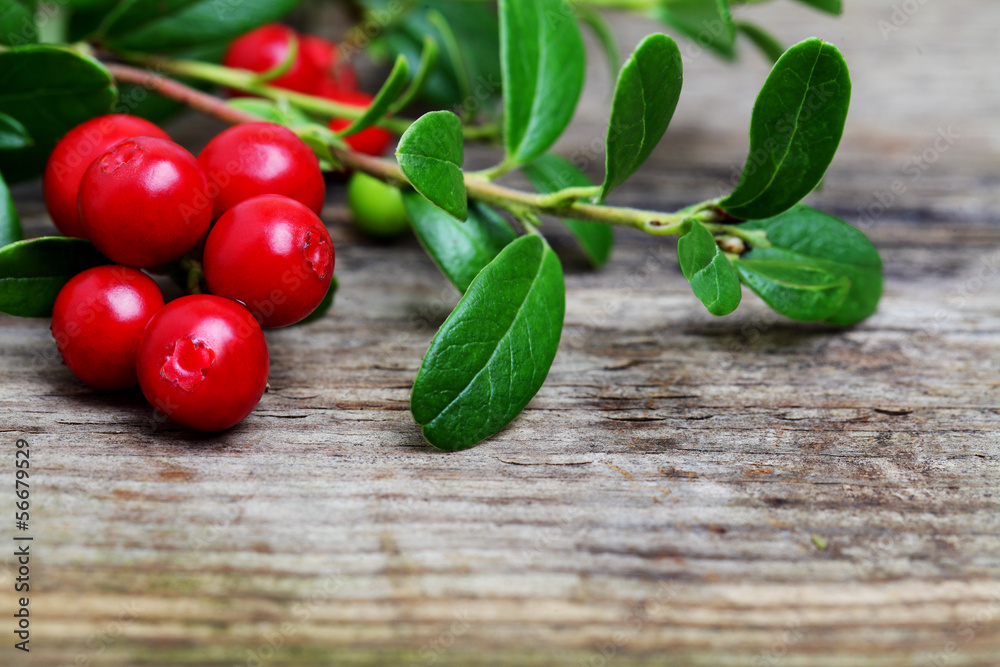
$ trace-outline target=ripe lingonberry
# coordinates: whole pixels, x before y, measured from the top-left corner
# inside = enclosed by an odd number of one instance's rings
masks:
[[[316,94],[323,95],[327,92],[346,90],[355,90],[357,86],[357,77],[355,71],[347,61],[340,57],[335,43],[313,35],[301,35],[299,44],[301,50],[306,57],[310,58],[323,73],[323,77],[313,91]]]
[[[159,412],[181,424],[201,431],[217,431],[229,428],[243,420],[255,407],[266,389],[269,361],[266,340],[260,327],[249,312],[235,301],[213,295],[192,295],[179,298],[160,309],[149,322],[140,344],[137,361],[138,381],[145,397]]]
[[[101,266],[86,270],[70,279],[58,294],[53,308],[51,330],[66,366],[83,382],[98,389],[115,390],[129,387],[137,384],[136,355],[147,322],[164,304],[162,293],[154,281],[140,271],[122,266]]]
[[[231,43],[224,55],[223,64],[228,67],[249,70],[255,72],[267,72],[283,64],[288,58],[292,40],[298,37],[294,30],[286,26],[278,24],[266,24],[239,37]],[[313,60],[306,55],[300,44],[298,53],[286,72],[267,83],[270,85],[304,93],[312,93],[323,76],[323,71]]]
[[[348,184],[347,201],[357,227],[369,235],[382,238],[387,238],[400,235],[409,229],[408,217],[400,190],[373,177],[361,172],[354,172]]]
[[[213,187],[215,220],[237,203],[261,194],[279,194],[297,200],[318,214],[322,208],[325,196],[325,186],[318,160],[312,150],[288,128],[272,123],[248,123],[229,128],[212,139],[201,152],[198,159]]]
[[[138,268],[155,267],[177,259],[193,248],[206,233],[211,222],[213,206],[204,172],[195,157],[174,142],[150,137],[136,137],[117,144],[93,162],[83,176],[79,197],[80,216],[87,236],[102,253],[116,262]]]
[[[391,133],[380,127],[373,126],[346,137],[343,140],[355,151],[375,156],[381,156],[392,139]],[[359,91],[335,91],[325,96],[340,103],[367,109],[373,100],[372,96]],[[328,127],[334,131],[339,131],[348,127],[353,121],[342,118],[333,118]]]
[[[300,321],[314,311],[328,291],[334,271],[335,255],[330,235],[320,219],[310,210],[298,202],[283,196],[265,195],[244,201],[232,208],[215,224],[206,241],[204,256],[204,272],[209,289],[212,293],[236,299],[246,305],[265,327],[281,327]]]
[[[66,236],[86,238],[78,210],[78,194],[83,174],[92,162],[111,147],[123,140],[140,135],[169,139],[168,135],[155,125],[141,118],[120,114],[112,114],[91,119],[70,130],[55,146],[47,161],[43,178],[43,190],[46,207],[57,228]]]

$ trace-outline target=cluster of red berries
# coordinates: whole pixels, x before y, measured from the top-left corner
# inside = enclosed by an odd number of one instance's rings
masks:
[[[187,427],[209,431],[228,429],[250,414],[265,391],[270,362],[262,327],[280,327],[300,321],[316,309],[331,286],[335,256],[331,237],[319,217],[326,188],[316,155],[292,132],[278,124],[252,123],[229,128],[210,141],[197,158],[171,140],[155,125],[132,116],[112,115],[93,119],[73,129],[55,146],[44,175],[44,196],[52,219],[64,234],[89,239],[114,265],[96,267],[73,277],[56,297],[51,328],[66,365],[85,383],[105,390],[121,389],[138,384],[155,409]],[[163,273],[165,265],[200,255],[209,294],[185,296],[166,304],[159,287],[142,269]]]
[[[287,26],[276,24],[267,24],[241,36],[230,45],[223,59],[224,66],[262,73],[275,70],[285,65],[295,44],[298,48],[293,60],[282,75],[269,81],[268,85],[322,97],[354,107],[367,108],[372,102],[373,97],[357,89],[357,78],[349,63],[341,58],[336,44],[316,36],[299,34]],[[390,143],[392,135],[382,128],[371,127],[345,138],[345,142],[355,151],[372,155],[382,155]],[[329,128],[335,131],[343,130],[352,123],[347,119],[335,118],[329,122]]]

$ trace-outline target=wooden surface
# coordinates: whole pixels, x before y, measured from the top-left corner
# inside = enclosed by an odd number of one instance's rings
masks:
[[[941,665],[1000,665],[1000,440],[1000,122],[994,53],[1000,8],[989,2],[925,3],[885,40],[876,22],[893,20],[890,2],[848,0],[844,19],[828,19],[784,1],[756,12],[788,42],[816,33],[840,44],[853,69],[856,97],[843,149],[814,203],[857,222],[859,209],[877,213],[861,223],[884,254],[888,287],[879,313],[854,330],[838,331],[780,321],[750,294],[734,316],[714,320],[691,295],[676,266],[672,243],[623,232],[611,264],[602,273],[589,273],[561,234],[569,289],[564,339],[547,383],[520,419],[489,442],[462,454],[442,454],[424,444],[408,413],[408,389],[432,333],[458,298],[413,241],[377,246],[350,231],[339,186],[331,188],[327,217],[337,244],[341,289],[333,314],[311,326],[271,332],[272,390],[244,425],[220,436],[198,436],[159,421],[137,395],[103,396],[84,389],[58,362],[45,321],[0,320],[0,442],[4,451],[0,506],[11,507],[14,440],[26,437],[32,452],[31,656],[12,650],[14,550],[5,548],[0,583],[0,663],[15,665]],[[768,67],[754,55],[735,68],[687,52],[686,92],[667,141],[616,201],[665,209],[713,195],[742,163],[749,107]],[[564,153],[587,151],[606,112],[606,77],[595,55],[594,80]],[[34,234],[50,231],[34,186],[16,192]],[[911,179],[909,157],[932,150],[939,130],[961,136]],[[170,128],[192,147],[205,140],[205,124],[190,120]],[[625,18],[617,26],[627,47],[652,28]],[[881,213],[875,196],[898,179],[907,191]]]

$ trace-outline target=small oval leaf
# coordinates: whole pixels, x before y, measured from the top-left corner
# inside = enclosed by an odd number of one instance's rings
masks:
[[[644,39],[629,58],[619,75],[615,89],[607,135],[606,174],[600,199],[604,200],[613,189],[622,183],[644,163],[659,142],[670,123],[680,95],[683,79],[683,66],[680,52],[675,41],[666,35],[653,34]]]
[[[699,45],[711,49],[724,58],[731,59],[735,57],[734,43],[735,39],[735,31],[727,0],[664,0],[654,13],[662,21],[673,27]]]
[[[392,70],[381,88],[364,113],[347,127],[335,134],[339,137],[348,136],[360,132],[376,123],[384,117],[403,91],[409,80],[409,65],[405,57],[400,54],[397,59]]]
[[[434,338],[414,382],[411,398],[411,411],[429,443],[443,450],[454,451],[468,448],[497,432],[515,418],[531,400],[544,382],[556,353],[561,335],[565,306],[565,290],[562,270],[557,257],[539,236],[530,235],[520,238],[509,245],[479,274]]]
[[[408,216],[412,227],[421,244],[443,273],[463,294],[477,275],[487,265],[510,243],[516,239],[516,234],[506,220],[489,207],[479,202],[471,202],[467,221],[462,223],[432,204],[420,194],[406,191],[403,196]]]
[[[26,128],[16,119],[4,113],[0,113],[0,151],[24,148],[31,146],[33,142]]]
[[[804,322],[817,322],[831,317],[843,304],[850,289],[850,280],[809,265],[790,261],[741,259],[734,262],[741,280],[778,313],[791,319]]]
[[[761,219],[774,216],[790,208],[811,192],[820,183],[838,148],[843,132],[851,96],[851,83],[846,63],[836,47],[817,39],[810,39],[789,48],[774,66],[756,100],[750,127],[750,154],[734,192],[720,202],[720,207],[735,217],[745,219]]]
[[[13,243],[0,249],[0,312],[22,317],[49,317],[60,288],[74,275],[94,266],[112,264],[109,260],[98,252],[89,241],[64,237],[42,237]]]
[[[842,0],[798,0],[803,3],[825,12],[835,15],[840,15],[842,12]]]
[[[773,63],[778,61],[785,52],[785,46],[779,40],[759,26],[748,22],[737,22],[736,26],[738,31],[745,36]]]
[[[464,146],[461,122],[455,114],[447,111],[436,111],[425,114],[412,124],[400,139],[396,153],[397,160],[404,174],[416,190],[434,204],[459,220],[465,220],[468,213],[468,200],[462,169]]]
[[[731,263],[717,245],[713,235],[702,223],[692,219],[688,231],[679,239],[677,248],[679,263],[683,274],[690,283],[694,293],[702,302],[710,313],[716,316],[723,316],[732,313],[738,306],[741,300],[742,292],[739,276]]]
[[[564,0],[501,0],[499,4],[502,78],[503,84],[505,143],[509,162],[519,164],[531,161],[549,149],[567,127],[575,111],[584,84],[586,55],[580,31],[572,10]]]
[[[524,167],[525,174],[539,193],[545,194],[568,188],[593,187],[591,180],[566,159],[554,154],[544,154]],[[596,269],[602,266],[609,260],[614,244],[614,231],[610,225],[570,219],[561,219],[576,239],[587,258]]]
[[[766,231],[771,248],[750,250],[743,258],[752,259],[789,261],[813,266],[835,276],[849,278],[850,290],[844,302],[826,321],[839,326],[851,326],[865,319],[875,312],[881,297],[883,285],[882,263],[878,251],[862,232],[835,217],[804,205],[799,205],[780,215],[770,219],[748,222],[740,226],[745,229]]]
[[[18,214],[16,209],[10,192],[1,175],[0,178],[0,248],[23,239],[23,232]]]

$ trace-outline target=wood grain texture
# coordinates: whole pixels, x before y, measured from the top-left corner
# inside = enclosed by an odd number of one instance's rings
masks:
[[[341,290],[332,314],[310,326],[268,332],[272,353],[271,391],[243,426],[218,436],[199,436],[158,420],[137,394],[102,396],[83,388],[59,363],[45,322],[0,318],[0,444],[9,476],[15,439],[26,437],[32,450],[32,651],[29,659],[11,649],[14,558],[5,554],[0,575],[0,663],[34,665],[950,665],[1000,665],[1000,298],[1000,139],[995,71],[980,55],[993,49],[1000,8],[970,1],[925,4],[884,40],[876,22],[893,19],[890,2],[849,2],[844,19],[827,19],[787,2],[753,10],[787,42],[818,33],[841,45],[855,73],[855,103],[842,152],[813,203],[861,224],[884,253],[888,289],[876,316],[846,332],[781,321],[751,294],[730,318],[712,319],[691,294],[676,265],[673,242],[624,233],[607,269],[593,274],[561,232],[552,241],[565,257],[568,293],[564,339],[547,383],[520,419],[489,442],[462,454],[442,454],[424,444],[408,413],[409,388],[431,336],[458,298],[413,240],[378,246],[358,237],[346,222],[342,186],[332,186],[326,215],[337,245]],[[749,107],[767,66],[752,56],[737,70],[687,52],[686,91],[664,145],[614,201],[664,209],[716,194],[743,163]],[[605,83],[598,71],[563,152],[586,155],[606,113]],[[32,234],[49,231],[35,188],[16,191]],[[194,119],[171,128],[190,146],[205,141],[206,124]],[[628,44],[653,28],[622,18],[617,27]],[[880,210],[880,194],[898,179],[907,192]],[[912,156],[939,151],[915,179],[907,171]],[[942,151],[933,147],[939,130],[962,136]],[[478,150],[469,159],[486,164],[492,155]],[[14,499],[5,480],[0,505]]]

